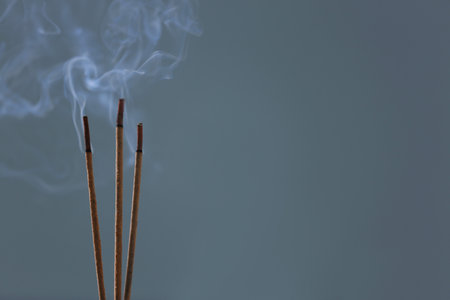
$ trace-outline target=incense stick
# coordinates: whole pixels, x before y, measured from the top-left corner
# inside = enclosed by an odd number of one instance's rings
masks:
[[[143,136],[143,126],[140,122],[137,127],[137,147],[135,157],[134,182],[133,184],[132,207],[130,225],[130,229],[128,249],[127,270],[125,282],[124,300],[130,300],[131,294],[131,290],[134,260],[136,239],[137,232],[138,214],[139,206],[140,186],[141,178],[142,160],[143,152],[142,154]]]
[[[123,210],[123,123],[124,103],[124,99],[119,99],[116,132],[116,182],[115,205],[115,244],[114,283],[114,300],[121,300],[121,286],[122,264],[122,244]]]
[[[90,207],[91,222],[92,228],[93,244],[95,261],[97,278],[98,291],[100,300],[106,300],[103,274],[102,257],[101,244],[99,224],[97,212],[97,207],[95,189],[93,169],[92,153],[91,151],[90,136],[88,120],[87,116],[84,116],[83,119],[85,142],[85,153],[87,173],[87,177],[89,193]]]

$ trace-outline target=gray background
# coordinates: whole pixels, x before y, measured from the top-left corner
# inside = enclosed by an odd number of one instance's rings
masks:
[[[151,99],[143,104],[146,153],[133,290],[133,299],[284,299],[332,300],[337,299],[448,299],[450,294],[449,186],[450,164],[450,101],[450,4],[446,1],[352,1],[310,0],[294,1],[200,1],[200,17],[204,30],[203,37],[191,39],[187,59],[177,70],[174,78],[137,91],[138,96]],[[97,295],[91,240],[88,201],[86,187],[52,195],[14,178],[3,178],[0,183],[0,299],[96,299]],[[113,266],[113,175],[98,186],[99,207],[108,298],[112,298]],[[84,158],[77,149],[70,156],[84,177]],[[131,179],[127,178],[124,224],[128,224]],[[113,130],[107,127],[93,130],[93,136],[110,136],[113,144]],[[24,120],[23,127],[32,126]]]

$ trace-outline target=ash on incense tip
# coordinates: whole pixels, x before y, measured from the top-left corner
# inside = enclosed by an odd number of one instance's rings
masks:
[[[87,152],[91,152],[90,134],[89,129],[88,117],[87,116],[83,116],[83,125],[84,129],[85,147],[85,151]]]
[[[143,144],[143,124],[141,123],[140,122],[137,126],[137,152],[142,152]]]
[[[119,127],[123,127],[123,123],[124,105],[124,99],[120,99],[118,105],[117,122],[117,126]]]

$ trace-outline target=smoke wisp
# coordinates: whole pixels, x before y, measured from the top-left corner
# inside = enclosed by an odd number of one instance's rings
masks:
[[[139,107],[139,102],[149,99],[135,100],[131,90],[158,80],[171,78],[174,70],[184,58],[187,38],[191,35],[201,35],[201,30],[197,21],[197,4],[190,0],[178,0],[48,1],[38,0],[26,1],[10,0],[0,2],[0,113],[1,135],[10,141],[10,147],[0,151],[0,176],[19,177],[53,192],[55,183],[70,175],[73,163],[63,159],[67,149],[73,146],[66,131],[58,127],[70,118],[74,126],[80,149],[82,146],[81,119],[84,114],[113,121],[118,98],[122,97],[127,100],[127,106]],[[127,113],[125,121],[129,123],[128,146],[134,145],[134,114]],[[26,126],[23,121],[26,117]]]

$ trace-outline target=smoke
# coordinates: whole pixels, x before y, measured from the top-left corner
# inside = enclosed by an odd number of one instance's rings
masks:
[[[189,0],[131,0],[97,1],[83,0],[72,1],[14,0],[0,2],[0,114],[1,136],[9,140],[9,148],[0,150],[0,177],[19,177],[50,191],[56,191],[56,186],[61,187],[61,181],[68,185],[77,186],[75,179],[69,180],[73,164],[63,155],[73,148],[73,143],[67,139],[78,140],[78,147],[82,150],[81,118],[85,113],[92,117],[114,120],[118,97],[126,98],[128,112],[124,120],[131,132],[125,135],[130,148],[133,144],[136,114],[130,113],[132,107],[139,112],[139,101],[148,101],[135,99],[130,91],[144,87],[150,82],[171,78],[174,70],[184,58],[187,38],[191,35],[201,35],[201,30],[197,22],[196,3]],[[69,116],[73,124],[72,137],[64,128]]]

